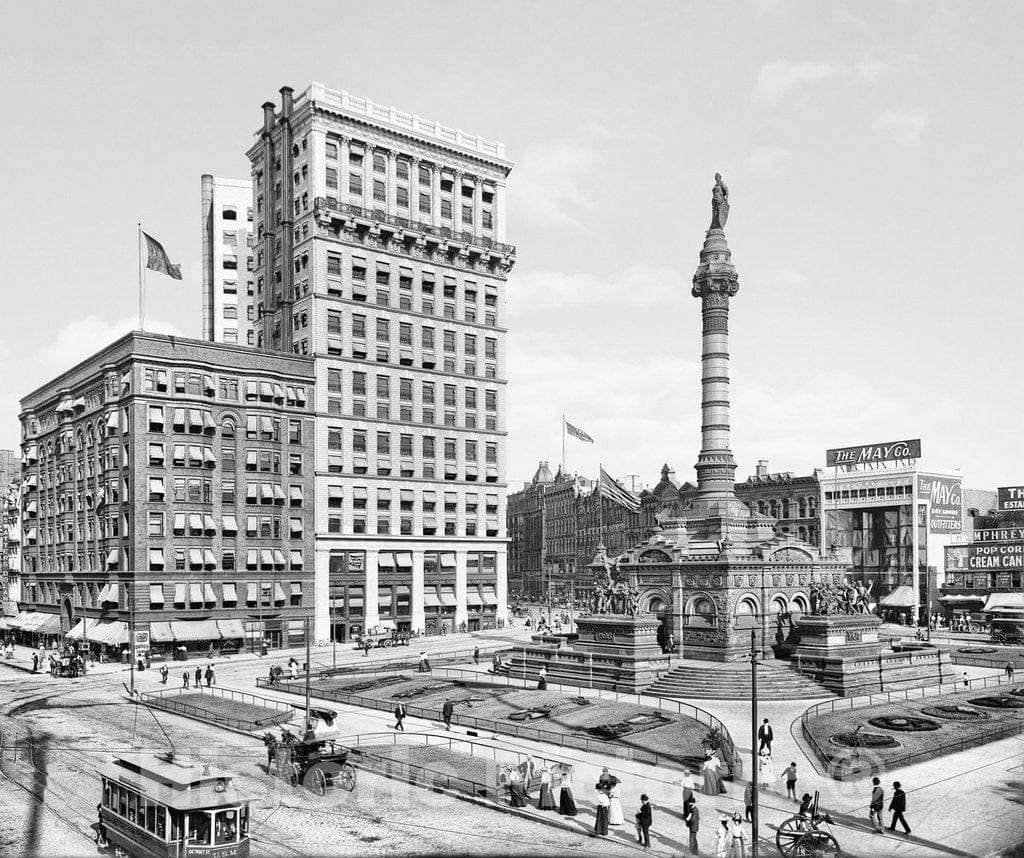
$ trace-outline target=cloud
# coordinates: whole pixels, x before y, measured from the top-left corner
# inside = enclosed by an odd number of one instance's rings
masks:
[[[920,58],[914,55],[903,53],[889,47],[879,46],[870,49],[861,54],[853,64],[853,72],[865,83],[873,83],[883,76],[905,70],[921,63]]]
[[[833,76],[840,70],[834,63],[793,62],[780,60],[762,66],[758,73],[758,89],[771,103],[778,103],[786,93],[818,82]]]
[[[42,347],[36,355],[35,363],[40,372],[39,384],[44,383],[53,377],[71,368],[76,364],[105,347],[129,331],[138,330],[138,317],[132,316],[114,321],[105,320],[94,313],[68,323],[58,331],[51,341]],[[145,320],[145,331],[182,336],[182,332],[174,325],[160,320]]]
[[[884,136],[903,146],[911,146],[917,142],[928,123],[928,114],[923,108],[911,108],[909,109],[890,109],[877,116],[873,126],[875,131]]]
[[[779,165],[787,159],[788,153],[783,150],[765,147],[759,147],[750,154],[745,161],[745,165],[749,173],[757,175],[770,175],[776,172]]]
[[[568,135],[528,146],[523,152],[516,169],[515,216],[523,218],[521,222],[535,222],[583,231],[585,216],[595,208],[587,192],[588,182],[593,180],[603,156],[602,146],[612,137],[612,131],[598,123],[589,123],[579,127]]]

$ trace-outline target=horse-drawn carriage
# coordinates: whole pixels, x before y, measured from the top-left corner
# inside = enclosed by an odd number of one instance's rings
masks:
[[[409,646],[412,635],[407,631],[401,631],[384,627],[379,627],[357,636],[357,649],[368,650],[379,647],[386,648],[397,646]]]
[[[69,654],[65,655],[51,657],[50,666],[50,672],[53,677],[76,678],[83,672],[84,665],[80,656],[76,655]]]
[[[282,730],[282,737],[279,741],[269,732],[264,735],[263,740],[267,747],[269,773],[285,779],[293,786],[302,786],[318,795],[324,795],[330,787],[338,786],[350,792],[354,790],[356,781],[356,770],[348,760],[350,750],[329,739],[317,739],[314,732],[310,729],[302,739],[288,730]]]

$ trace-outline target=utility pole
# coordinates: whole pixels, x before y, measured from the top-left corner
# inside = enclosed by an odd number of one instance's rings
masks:
[[[750,780],[752,787],[752,799],[753,803],[752,814],[751,858],[758,858],[758,818],[759,802],[758,798],[757,763],[758,759],[757,748],[758,714],[757,681],[757,638],[756,629],[751,629],[751,738],[752,756]]]
[[[304,619],[304,633],[306,650],[305,683],[305,698],[306,720],[305,727],[307,731],[311,729],[312,723],[310,708],[310,700],[311,692],[310,685],[311,663],[311,649],[309,627],[309,618],[307,615]]]
[[[335,602],[333,598],[331,598],[331,630],[332,652],[332,668],[337,668],[336,657],[336,633],[335,610]]]
[[[130,680],[130,687],[129,692],[131,697],[135,697],[135,665],[136,657],[135,644],[134,587],[129,584],[128,589],[129,625],[128,632],[129,636]]]

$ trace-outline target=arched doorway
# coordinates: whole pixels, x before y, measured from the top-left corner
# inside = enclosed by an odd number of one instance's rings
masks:
[[[671,632],[667,600],[658,592],[647,597],[641,604],[641,608],[644,612],[656,615],[659,621],[656,640],[663,649],[667,649]]]

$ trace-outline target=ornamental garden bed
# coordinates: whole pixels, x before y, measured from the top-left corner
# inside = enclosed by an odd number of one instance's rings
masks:
[[[313,696],[391,711],[399,701],[407,705],[410,715],[440,720],[442,703],[449,697],[455,705],[454,722],[468,727],[544,741],[570,748],[601,750],[630,758],[696,766],[705,758],[700,743],[709,729],[692,718],[666,710],[637,706],[628,702],[576,696],[564,691],[517,689],[477,682],[412,674],[395,681],[367,686],[366,679],[334,677],[312,683]],[[303,683],[284,683],[276,688],[303,694]]]
[[[808,717],[803,723],[804,735],[811,739],[816,755],[828,774],[839,779],[861,777],[884,769],[954,753],[1019,733],[1024,727],[1024,708],[1008,707],[983,708],[977,703],[978,691],[968,691],[963,693],[939,695],[890,703],[879,703],[856,709],[843,709]],[[887,746],[849,747],[839,738],[865,732],[893,737],[897,743]],[[1016,701],[1024,699],[1017,696],[1008,698]]]
[[[291,720],[295,711],[291,708],[277,708],[220,695],[215,688],[213,692],[169,694],[148,694],[146,702],[151,706],[213,724],[244,730],[249,732]]]

